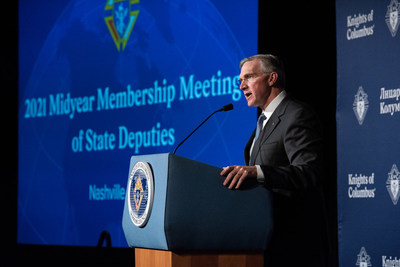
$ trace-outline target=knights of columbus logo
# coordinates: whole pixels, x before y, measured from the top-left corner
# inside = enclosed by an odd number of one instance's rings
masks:
[[[131,32],[139,14],[139,10],[133,10],[134,4],[139,3],[139,0],[107,0],[105,11],[110,12],[109,16],[105,16],[105,22],[108,28],[116,46],[119,51],[124,50],[130,36]]]
[[[364,247],[362,247],[359,254],[357,256],[357,260],[356,265],[360,267],[365,267],[372,266],[370,259],[371,261],[371,259],[369,255],[367,253]]]
[[[353,110],[357,118],[360,125],[362,125],[363,122],[367,111],[369,106],[368,97],[368,96],[364,91],[362,87],[360,86],[354,100],[353,105]]]
[[[390,31],[392,35],[392,37],[395,37],[400,23],[400,3],[396,0],[391,0],[390,4],[387,7],[387,12],[385,16],[385,20]]]
[[[134,201],[136,209],[137,210],[139,210],[141,205],[141,203],[143,199],[143,186],[140,177],[138,177],[136,183],[135,182],[135,187],[133,192],[134,196]]]
[[[396,205],[399,199],[400,195],[400,188],[399,190],[400,182],[400,173],[398,170],[396,165],[394,163],[391,170],[388,174],[388,178],[386,182],[386,187],[394,205]]]

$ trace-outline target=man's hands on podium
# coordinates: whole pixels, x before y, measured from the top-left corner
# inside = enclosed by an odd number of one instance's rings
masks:
[[[236,166],[232,166],[224,167],[220,174],[221,176],[225,176],[226,177],[223,183],[223,185],[228,187],[230,189],[236,189],[240,188],[241,184],[247,179],[256,179],[257,177],[257,170],[256,166],[244,166],[234,165]]]

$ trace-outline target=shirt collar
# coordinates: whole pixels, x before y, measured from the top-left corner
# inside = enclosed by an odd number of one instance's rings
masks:
[[[279,105],[284,98],[285,98],[287,94],[285,90],[284,90],[277,95],[266,108],[263,112],[266,116],[268,119]]]

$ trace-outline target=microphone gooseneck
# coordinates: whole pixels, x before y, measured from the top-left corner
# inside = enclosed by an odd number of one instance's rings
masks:
[[[177,150],[187,139],[203,125],[208,119],[216,113],[218,112],[225,111],[229,111],[233,109],[233,104],[229,104],[224,106],[220,109],[215,111],[211,114],[196,128],[183,140],[179,143],[173,152],[173,154],[175,154]]]

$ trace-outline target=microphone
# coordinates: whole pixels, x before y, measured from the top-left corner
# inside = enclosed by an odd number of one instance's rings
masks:
[[[212,114],[212,115],[217,112],[224,111],[228,111],[233,110],[233,104],[229,104],[224,106],[223,107]]]
[[[218,112],[225,111],[229,111],[233,109],[233,104],[229,104],[224,106],[220,109],[215,111],[211,114],[195,129],[182,141],[179,143],[173,152],[173,154],[175,154],[177,150],[187,139],[203,125],[208,119],[216,113]]]

